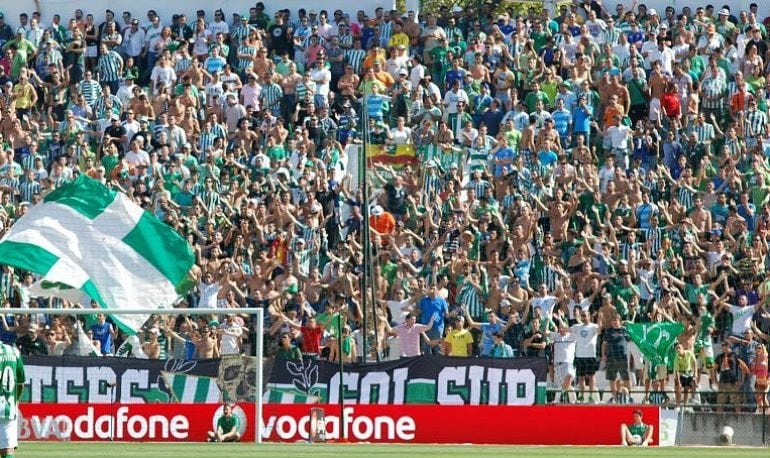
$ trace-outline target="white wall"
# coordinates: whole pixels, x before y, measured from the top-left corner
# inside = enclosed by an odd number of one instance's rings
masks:
[[[87,0],[39,0],[43,24],[50,25],[53,14],[60,14],[65,25],[68,19],[74,16],[74,11],[79,8],[86,14],[92,13],[97,24],[104,20],[104,13],[106,9],[114,10],[117,21],[122,21],[121,17],[122,11],[129,11],[141,21],[146,21],[146,12],[151,9],[157,10],[164,24],[170,24],[172,14],[184,13],[193,20],[198,9],[206,10],[206,19],[212,21],[214,9],[222,8],[226,15],[226,21],[231,22],[233,12],[248,14],[249,8],[254,6],[258,0],[187,0],[183,2],[150,0]],[[266,12],[272,16],[274,10],[288,8],[293,12],[292,18],[296,19],[296,11],[301,8],[319,10],[326,9],[330,14],[336,9],[340,9],[354,17],[359,8],[372,15],[376,7],[393,8],[396,0],[262,0],[266,8]],[[17,26],[19,14],[26,12],[29,16],[36,8],[32,0],[1,0],[0,8],[5,14],[6,22],[13,27]]]

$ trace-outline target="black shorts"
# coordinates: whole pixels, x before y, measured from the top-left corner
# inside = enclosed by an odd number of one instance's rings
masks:
[[[629,380],[629,367],[628,360],[608,360],[606,364],[605,369],[606,380],[611,382],[615,381],[618,376],[624,381]]]
[[[599,360],[596,358],[579,358],[575,357],[575,364],[577,377],[591,376],[595,374],[598,370],[599,366]]]
[[[679,378],[679,382],[681,387],[685,388],[694,388],[695,386],[694,377],[690,375],[680,375]]]

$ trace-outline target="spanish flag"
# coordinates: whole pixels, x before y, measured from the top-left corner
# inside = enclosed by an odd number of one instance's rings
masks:
[[[391,165],[397,167],[402,167],[408,165],[414,165],[418,163],[414,146],[409,144],[395,145],[367,144],[367,160],[371,163],[377,163]]]

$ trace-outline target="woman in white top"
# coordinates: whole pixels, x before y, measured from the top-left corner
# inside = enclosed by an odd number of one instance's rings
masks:
[[[397,117],[397,124],[395,128],[391,130],[392,140],[392,144],[399,145],[412,143],[412,133],[411,128],[405,126],[405,117]]]

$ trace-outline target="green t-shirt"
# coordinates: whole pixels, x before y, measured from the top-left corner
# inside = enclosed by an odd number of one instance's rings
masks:
[[[13,346],[2,344],[0,347],[0,420],[16,420],[18,413],[18,400],[16,395],[17,391],[17,384],[24,384],[26,380],[24,365],[19,350]]]
[[[546,45],[549,33],[545,31],[539,32],[531,32],[530,37],[533,41],[534,48],[537,53]]]
[[[647,102],[647,100],[644,92],[643,91],[645,84],[645,80],[641,78],[635,78],[630,80],[627,86],[629,92],[630,102],[630,106],[645,105]]]
[[[239,426],[239,420],[237,416],[231,415],[227,417],[223,415],[218,419],[217,424],[217,428],[222,430],[224,434],[231,432],[235,428],[237,429]]]
[[[641,425],[633,424],[629,425],[628,428],[629,432],[633,435],[642,437],[643,438],[647,431],[648,426],[642,423]]]
[[[118,164],[121,161],[117,155],[107,155],[102,158],[101,163],[105,170],[105,176],[109,177],[113,170]]]
[[[694,285],[688,283],[685,288],[685,293],[688,303],[693,304],[697,304],[697,296],[702,294],[708,298],[708,293],[709,285],[701,285],[699,288]]]
[[[537,101],[542,101],[545,107],[549,107],[549,101],[548,96],[545,92],[541,91],[535,92],[534,91],[527,94],[525,98],[525,104],[527,108],[530,113],[536,111],[536,105]]]

